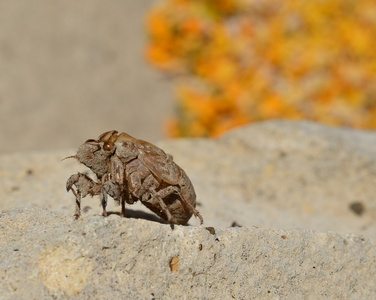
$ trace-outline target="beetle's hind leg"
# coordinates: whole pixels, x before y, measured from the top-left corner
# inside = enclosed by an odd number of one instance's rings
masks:
[[[180,190],[175,186],[169,186],[165,188],[157,192],[156,193],[154,189],[150,189],[150,194],[151,192],[152,197],[149,201],[153,202],[153,198],[157,199],[161,207],[165,213],[167,217],[167,220],[169,223],[180,224],[180,223],[176,221],[176,219],[172,216],[170,211],[163,200],[172,194],[176,194],[179,196],[178,198],[181,203],[182,203],[183,207],[190,211],[190,212],[200,219],[200,224],[203,224],[203,219],[201,215],[195,208],[195,207],[184,198]]]
[[[171,224],[179,224],[176,220],[172,215],[170,211],[160,195],[158,194],[160,193],[155,193],[155,191],[151,191],[154,198],[156,198],[160,206],[165,214],[167,218],[167,222]]]
[[[200,221],[200,225],[204,224],[203,223],[203,219],[201,215],[192,204],[187,201],[183,196],[181,192],[178,189],[177,192],[179,194],[180,198],[179,198],[182,203],[196,216],[194,217],[198,217]]]

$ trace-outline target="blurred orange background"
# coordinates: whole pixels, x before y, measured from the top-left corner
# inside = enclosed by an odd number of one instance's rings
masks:
[[[218,136],[229,129],[252,122],[276,118],[313,120],[328,124],[370,129],[376,127],[376,2],[372,0],[319,0],[313,1],[281,0],[217,0],[164,0],[152,9],[147,18],[149,41],[147,48],[147,60],[161,70],[177,76],[176,87],[177,109],[175,116],[167,121],[166,128],[169,136]]]

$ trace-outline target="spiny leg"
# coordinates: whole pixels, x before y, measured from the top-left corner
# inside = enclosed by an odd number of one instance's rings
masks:
[[[180,191],[177,187],[173,186],[169,186],[164,189],[159,191],[158,190],[157,196],[158,194],[160,198],[165,198],[170,195],[174,193],[178,194],[179,196],[179,201],[181,201],[183,205],[184,206],[188,208],[194,215],[200,219],[200,223],[202,226],[203,222],[203,219],[200,213],[196,210],[194,206],[185,199]]]
[[[66,183],[66,188],[67,192],[72,191],[75,197],[76,207],[74,216],[76,220],[80,217],[81,205],[81,194],[78,190],[77,192],[71,187],[74,185],[76,185],[79,180],[80,176],[80,173],[76,174],[74,174],[70,176]]]
[[[200,219],[200,225],[204,224],[203,223],[203,219],[200,213],[196,210],[194,206],[192,205],[185,199],[180,191],[177,191],[180,197],[179,196],[179,200],[183,202],[183,204],[187,206],[190,211],[197,217]]]
[[[85,196],[89,194],[92,196],[100,194],[100,190],[101,184],[94,181],[86,175],[81,173],[76,173],[78,174],[71,175],[67,181],[66,186],[67,192],[72,191],[76,199],[75,219],[79,218],[81,214],[81,199],[85,197]],[[73,189],[73,184],[76,188],[76,190]]]
[[[74,195],[76,199],[75,202],[76,200],[76,208],[74,216],[76,220],[79,219],[79,218],[81,214],[80,215],[81,205],[81,194],[80,192],[76,193],[76,191],[72,188],[70,188],[70,189]]]
[[[152,198],[156,198],[163,211],[166,215],[168,223],[173,224],[179,224],[171,214],[171,213],[161,197],[160,197],[159,193],[155,192],[155,190],[151,188],[149,190],[152,196]]]

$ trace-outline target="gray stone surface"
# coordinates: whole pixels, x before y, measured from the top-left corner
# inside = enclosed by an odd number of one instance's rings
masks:
[[[175,161],[185,169],[196,189],[200,211],[206,221],[202,227],[194,217],[186,227],[161,224],[157,218],[141,205],[128,206],[128,218],[120,218],[115,212],[106,219],[102,217],[99,199],[84,198],[82,206],[84,211],[82,220],[73,221],[74,196],[65,192],[65,181],[73,173],[86,170],[73,160],[60,160],[64,157],[74,154],[74,149],[65,151],[21,154],[17,153],[0,156],[0,227],[0,298],[9,299],[51,298],[64,299],[106,299],[115,297],[122,299],[359,299],[376,299],[376,200],[376,134],[372,132],[333,128],[308,122],[289,122],[276,121],[254,124],[231,132],[219,139],[185,139],[159,142],[159,146],[174,156]],[[119,212],[120,208],[110,202],[109,211]],[[244,227],[230,227],[234,221]]]
[[[166,151],[172,153],[177,161],[183,166],[188,169],[188,173],[196,187],[199,200],[203,205],[204,214],[212,226],[221,226],[228,225],[235,221],[244,225],[253,225],[270,228],[308,228],[322,231],[353,232],[376,238],[376,134],[371,132],[334,128],[308,122],[294,122],[273,121],[255,124],[233,131],[218,140],[197,139],[168,142],[160,144]],[[361,215],[356,214],[350,207],[353,203],[361,203],[364,209]]]
[[[375,295],[376,270],[375,266],[376,246],[374,241],[350,234],[322,233],[305,230],[271,230],[252,227],[218,229],[211,233],[203,227],[190,227],[176,226],[173,230],[169,226],[144,220],[123,219],[113,214],[106,219],[99,216],[90,216],[83,221],[75,222],[70,218],[46,209],[29,208],[9,211],[0,215],[1,232],[0,271],[1,277],[0,292],[3,299],[76,299],[263,299],[267,298],[298,299],[372,299]]]

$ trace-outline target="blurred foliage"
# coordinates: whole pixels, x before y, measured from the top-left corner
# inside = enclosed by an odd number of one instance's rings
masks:
[[[149,13],[147,21],[149,40],[146,56],[152,64],[166,72],[179,75],[181,79],[177,89],[178,115],[168,123],[169,136],[217,136],[231,128],[251,122],[274,118],[303,119],[314,120],[332,125],[342,125],[360,128],[376,128],[376,0],[318,0],[312,1],[290,0],[215,0],[164,0]]]

